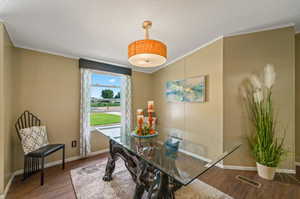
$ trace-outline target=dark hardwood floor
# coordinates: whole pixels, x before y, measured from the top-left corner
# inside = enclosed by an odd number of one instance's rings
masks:
[[[250,171],[222,170],[224,169],[214,168],[198,178],[201,180],[211,185],[233,197],[236,199],[300,199],[300,184],[293,175],[277,174],[274,181],[269,181],[261,179],[257,176],[256,172]],[[98,163],[102,161],[106,161],[106,154],[102,154],[82,160],[74,161],[66,164],[65,170],[62,170],[60,166],[51,167],[46,169],[45,176],[45,182],[44,186],[40,186],[39,173],[22,182],[21,176],[17,176],[14,180],[7,196],[8,199],[29,198],[52,199],[56,198],[63,199],[75,199],[76,197],[73,188],[70,175],[70,170],[76,168]],[[262,183],[262,187],[258,189],[234,179],[236,175],[241,175]],[[298,171],[300,170],[298,166]]]

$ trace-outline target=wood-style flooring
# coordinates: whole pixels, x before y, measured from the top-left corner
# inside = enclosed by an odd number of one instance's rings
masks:
[[[295,177],[291,175],[283,174],[277,175],[275,181],[269,181],[261,179],[257,176],[256,172],[250,171],[222,170],[224,169],[214,168],[199,177],[199,179],[211,185],[233,197],[236,199],[300,199],[300,181],[297,185],[297,181]],[[70,174],[70,170],[80,167],[83,167],[91,164],[95,164],[101,161],[105,161],[108,154],[103,154],[92,157],[67,163],[65,170],[62,170],[60,166],[51,167],[46,169],[45,174],[45,182],[44,186],[40,186],[40,175],[36,174],[25,181],[21,181],[21,176],[17,176],[14,180],[8,193],[7,199],[35,199],[33,198],[42,199],[76,199],[71,180]],[[262,187],[258,189],[239,181],[235,177],[238,175],[242,175],[262,183]],[[298,171],[300,171],[298,166]]]

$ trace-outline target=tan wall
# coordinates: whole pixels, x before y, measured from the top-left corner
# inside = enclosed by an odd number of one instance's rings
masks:
[[[0,90],[0,115],[1,113],[0,122],[0,144],[1,148],[0,153],[0,193],[4,191],[4,189],[8,182],[11,176],[13,170],[11,165],[12,151],[11,137],[11,133],[13,129],[14,99],[13,91],[14,85],[14,81],[13,52],[14,48],[7,33],[3,24],[0,24],[0,46],[1,50],[0,55]]]
[[[296,141],[296,161],[299,162],[300,162],[300,33],[297,33],[295,37],[295,56],[296,80],[295,78],[296,82],[296,129],[295,133]]]
[[[174,129],[184,132],[183,136],[193,142],[201,145],[201,149],[207,154],[199,154],[211,159],[222,152],[222,111],[223,107],[222,102],[222,52],[223,40],[221,39],[207,46],[171,65],[154,73],[153,77],[154,89],[155,108],[158,115],[158,125],[160,133],[167,134]],[[207,101],[203,103],[197,103],[167,102],[165,95],[165,85],[168,80],[179,80],[204,75],[207,77]],[[193,152],[197,153],[201,150]]]
[[[5,112],[4,111],[5,104],[4,99],[4,52],[4,37],[3,35],[4,27],[1,23],[0,26],[0,195],[4,190],[4,157],[5,149],[4,151],[5,132],[4,123],[5,125],[4,116]]]
[[[79,146],[75,148],[71,148],[71,141],[76,139],[79,145],[79,116],[80,94],[80,76],[78,60],[28,50],[16,48],[16,65],[18,69],[18,73],[16,74],[17,84],[16,92],[18,93],[17,114],[21,114],[25,110],[29,110],[36,114],[47,126],[50,143],[66,143],[66,157],[79,156]],[[133,103],[139,107],[147,102],[150,85],[150,75],[133,71],[132,80],[133,78]],[[91,142],[92,152],[98,151],[107,148],[107,139],[95,131],[91,132]],[[14,161],[15,169],[21,169],[23,164],[22,150],[19,142],[15,134],[14,138],[15,156]],[[61,159],[59,153],[49,157],[49,161]]]
[[[262,72],[265,65],[269,63],[274,64],[277,74],[276,83],[273,92],[275,106],[278,113],[278,121],[280,121],[281,133],[283,128],[287,128],[286,135],[285,146],[290,152],[286,160],[283,164],[283,168],[294,168],[295,138],[295,84],[294,29],[291,27],[280,29],[224,38],[224,118],[224,145],[234,142],[241,142],[244,144],[242,148],[225,161],[225,164],[233,165],[254,166],[253,158],[251,157],[246,139],[246,134],[250,128],[247,123],[246,115],[243,111],[242,98],[239,92],[239,88],[243,82],[248,78],[251,73],[255,73]]]
[[[66,58],[58,56],[17,48],[15,60],[18,72],[15,74],[17,78],[16,84],[17,84],[16,90],[18,94],[17,103],[17,115],[21,114],[24,110],[28,110],[36,114],[41,119],[43,124],[47,125],[48,136],[50,143],[62,143],[66,144],[66,157],[78,156],[79,148],[71,148],[71,141],[76,139],[79,143],[79,121],[80,87],[80,75],[79,71],[78,60]],[[14,163],[15,169],[20,169],[23,165],[23,154],[20,143],[15,133],[14,140],[14,155]],[[48,157],[49,160],[56,160],[61,157],[61,153],[56,153],[53,155]]]
[[[147,107],[147,102],[150,100],[154,100],[153,87],[154,89],[154,83],[152,79],[152,75],[150,74],[139,72],[133,71],[132,76],[132,105],[133,115],[134,127],[136,124],[136,110],[139,109],[146,109]]]
[[[295,148],[295,82],[294,29],[290,27],[276,30],[260,32],[237,36],[227,37],[199,50],[195,53],[180,60],[153,74],[154,89],[154,93],[159,122],[159,128],[161,132],[168,133],[170,128],[178,129],[185,132],[184,136],[191,140],[200,144],[208,153],[207,157],[210,158],[226,149],[233,144],[238,143],[243,143],[242,147],[228,159],[223,163],[227,165],[254,166],[255,165],[250,153],[246,139],[247,134],[250,128],[247,117],[243,108],[243,103],[239,91],[242,83],[248,78],[251,73],[261,72],[266,64],[270,63],[274,64],[278,76],[274,90],[274,99],[276,107],[279,113],[278,120],[281,121],[281,131],[286,127],[286,139],[285,146],[289,153],[282,165],[283,168],[294,168]],[[198,75],[207,75],[208,79],[207,83],[208,99],[207,103],[167,103],[165,96],[165,83],[169,80],[178,80]]]
[[[293,132],[295,123],[293,114],[294,104],[294,74],[293,29],[287,28],[278,30],[226,38],[218,41],[175,63],[153,74],[133,72],[133,113],[138,108],[145,108],[148,100],[154,99],[159,121],[159,129],[163,132],[169,128],[175,128],[186,132],[185,137],[202,145],[207,152],[207,156],[211,157],[221,152],[223,146],[230,142],[243,140],[245,127],[242,118],[241,104],[237,92],[239,83],[251,73],[259,71],[267,63],[273,63],[279,75],[274,91],[275,101],[280,109],[279,117],[288,128],[287,144],[293,152],[294,142]],[[4,99],[4,95],[11,96],[16,93],[12,100],[0,100],[0,110],[5,106],[15,106],[7,112],[0,111],[0,192],[7,180],[10,172],[11,164],[16,169],[22,168],[23,162],[22,150],[14,130],[12,131],[13,139],[13,156],[9,155],[9,134],[4,134],[4,127],[8,131],[17,116],[27,109],[37,114],[48,127],[49,138],[50,142],[65,143],[67,157],[79,155],[79,148],[71,148],[71,140],[79,140],[79,114],[80,80],[78,61],[76,60],[18,48],[14,49],[14,76],[9,81],[8,74],[4,79],[4,72],[11,75],[11,70],[3,65],[3,56],[11,56],[7,47],[0,50],[0,99]],[[182,79],[207,74],[208,101],[204,103],[167,103],[164,94],[166,81]],[[254,164],[247,149],[243,149],[225,163],[245,166]],[[92,145],[96,146],[91,151],[96,151],[106,147],[103,137],[96,133],[92,133]],[[5,90],[3,84],[7,83],[14,88],[14,93],[9,89]],[[0,46],[4,40],[8,41],[7,36],[1,33],[0,40]],[[55,154],[50,160],[60,159],[60,154]],[[5,113],[8,119],[13,115],[13,120],[4,121]],[[10,157],[14,157],[12,161],[8,161]],[[224,75],[223,72],[223,58],[224,60]],[[1,32],[5,29],[1,25]],[[224,84],[224,98],[223,95],[223,82]],[[223,111],[223,98],[224,100],[224,114]],[[223,121],[224,123],[224,136],[223,133]],[[15,85],[11,83],[14,79]],[[1,144],[5,140],[5,144]]]
[[[109,145],[107,138],[101,134],[96,130],[92,131],[91,132],[91,152],[95,152],[100,151],[106,149],[108,149]]]

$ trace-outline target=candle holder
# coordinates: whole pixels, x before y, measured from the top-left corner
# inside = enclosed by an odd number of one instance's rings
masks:
[[[138,115],[137,118],[138,122],[137,120],[138,126],[138,135],[140,135],[140,137],[143,133],[143,128],[144,120],[144,116],[142,115]]]
[[[153,128],[153,112],[148,112],[148,116],[149,130],[150,135],[151,134],[155,133],[155,130]]]
[[[137,127],[132,134],[133,136],[143,138],[151,137],[159,135],[158,134],[156,130],[155,132],[155,124],[156,118],[152,116],[155,116],[154,109],[154,101],[148,101],[147,108],[146,116],[149,116],[146,118],[144,118],[144,113],[143,109],[137,109]]]

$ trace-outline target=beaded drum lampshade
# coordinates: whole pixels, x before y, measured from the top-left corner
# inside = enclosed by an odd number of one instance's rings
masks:
[[[152,22],[150,21],[146,21],[143,23],[143,27],[145,30],[145,38],[146,39],[142,40],[135,41],[128,46],[128,60],[131,64],[135,66],[146,67],[152,67],[159,66],[165,63],[166,62],[167,54],[167,46],[163,43],[159,41],[155,40],[149,39],[149,34],[148,29],[152,26]]]

